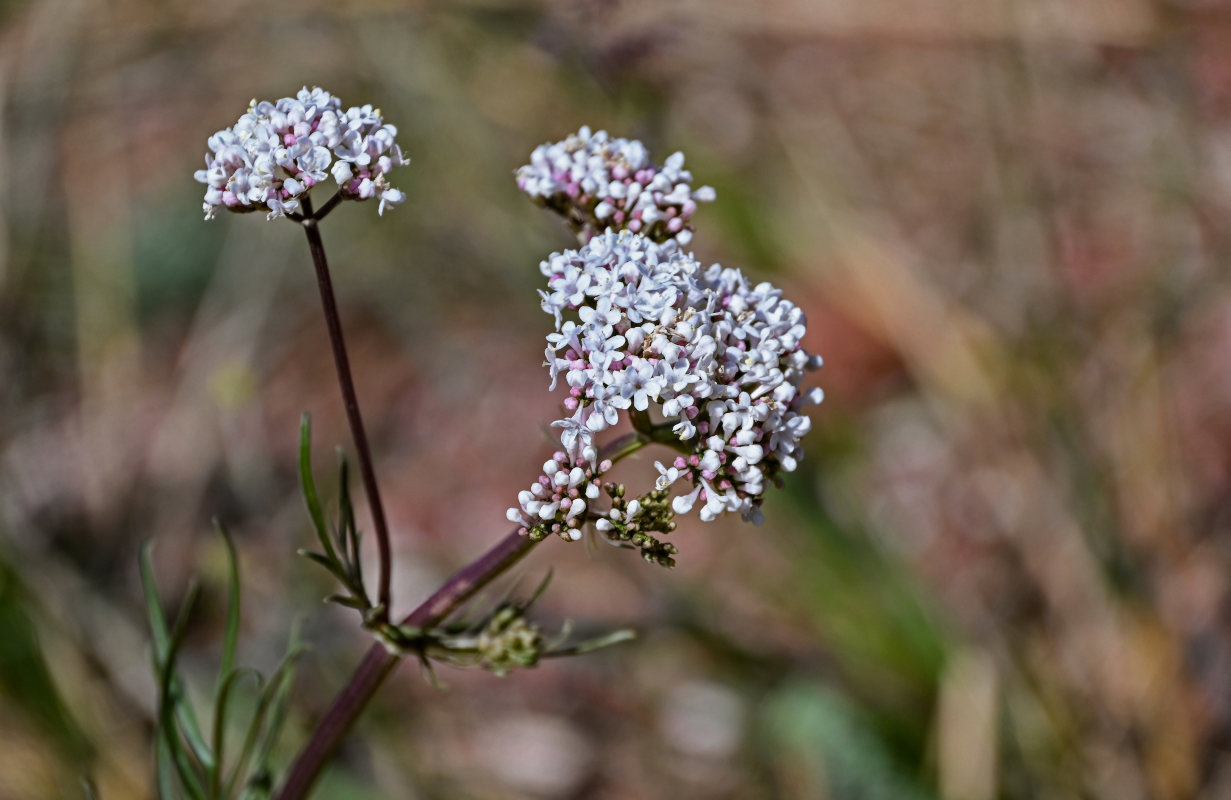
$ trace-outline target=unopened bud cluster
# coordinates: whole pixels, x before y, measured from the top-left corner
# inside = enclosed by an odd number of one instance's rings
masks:
[[[692,189],[692,175],[684,166],[684,154],[676,152],[661,165],[652,164],[646,147],[639,141],[611,137],[604,131],[592,133],[590,127],[582,127],[578,132],[559,142],[541,145],[534,150],[529,163],[518,169],[516,176],[518,187],[541,204],[561,214],[584,240],[608,227],[639,233],[656,242],[674,241],[687,246],[692,236],[691,219],[699,203],[714,201],[716,192],[709,186]]]
[[[674,556],[678,551],[675,545],[660,541],[654,534],[665,535],[675,530],[674,512],[670,506],[669,490],[665,489],[655,489],[641,496],[630,500],[625,497],[626,489],[623,484],[604,483],[603,488],[611,500],[611,509],[595,522],[595,528],[613,542],[623,542],[640,550],[644,560],[669,568],[675,565]]]
[[[304,88],[294,97],[284,97],[274,102],[254,100],[235,124],[209,137],[206,169],[195,172],[195,179],[207,185],[203,206],[206,219],[212,219],[220,208],[241,213],[267,209],[269,220],[300,211],[302,198],[315,186],[331,177],[345,200],[379,199],[379,213],[404,201],[405,194],[389,185],[387,175],[394,168],[408,163],[395,139],[398,129],[384,122],[380,111],[368,105],[343,110],[339,99],[318,88]]]
[[[541,631],[537,625],[526,620],[523,609],[513,606],[506,606],[493,615],[476,639],[475,646],[481,659],[482,666],[500,676],[512,669],[534,666],[542,655],[545,644]]]

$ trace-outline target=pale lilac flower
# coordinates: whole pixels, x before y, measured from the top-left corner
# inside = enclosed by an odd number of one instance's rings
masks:
[[[684,166],[684,154],[675,152],[661,166],[653,164],[644,145],[638,141],[611,137],[604,131],[592,132],[589,127],[582,127],[578,132],[559,142],[540,145],[531,155],[530,163],[518,169],[516,177],[519,188],[541,204],[563,215],[584,242],[607,228],[638,232],[655,242],[675,241],[684,247],[691,241],[692,231],[690,221],[699,203],[714,201],[715,193],[711,187],[692,188],[692,175]]]
[[[703,522],[734,511],[757,523],[766,485],[795,470],[802,455],[801,440],[811,425],[804,408],[823,399],[820,388],[803,388],[804,375],[822,364],[801,347],[807,324],[801,311],[768,282],[751,284],[739,270],[701,264],[685,250],[693,234],[689,222],[699,203],[715,200],[712,187],[695,188],[678,152],[656,167],[642,143],[584,129],[560,142],[540,146],[517,174],[518,187],[545,206],[565,216],[583,243],[579,249],[555,253],[539,265],[548,285],[540,293],[543,308],[555,321],[544,352],[553,390],[561,375],[568,390],[564,418],[555,422],[565,448],[508,515],[537,539],[554,532],[573,540],[587,521],[613,542],[641,548],[646,559],[670,565],[674,548],[653,538],[674,528],[672,516],[698,509]],[[636,427],[660,443],[674,435],[678,455],[667,465],[657,461],[654,489],[638,498],[625,498],[623,486],[602,485],[611,500],[605,509],[598,504],[598,478],[611,466],[578,459],[581,447],[593,453],[596,436],[619,423],[622,416],[631,416]]]
[[[203,206],[206,219],[213,218],[219,208],[237,212],[267,210],[269,220],[301,211],[303,197],[331,175],[343,200],[379,199],[378,213],[405,201],[405,194],[389,185],[387,174],[395,167],[408,163],[395,139],[397,128],[384,124],[379,111],[367,106],[342,111],[339,99],[322,90],[302,88],[295,97],[285,97],[275,102],[254,101],[234,125],[209,137],[206,169],[195,172],[195,179],[207,185]]]
[[[621,414],[657,412],[678,438],[683,454],[667,468],[658,463],[657,489],[691,483],[671,504],[676,513],[686,513],[699,504],[703,521],[734,511],[756,521],[767,483],[796,468],[810,422],[802,409],[822,398],[821,390],[801,388],[806,373],[821,364],[799,346],[807,325],[800,310],[769,283],[750,284],[740,271],[715,265],[705,268],[673,243],[657,245],[637,233],[607,231],[579,249],[554,254],[541,265],[547,280],[544,308],[557,321],[544,350],[553,385],[561,374],[571,393],[564,406],[569,415],[554,424],[565,429],[562,438],[570,449],[619,423]],[[569,530],[567,512],[574,510],[533,497],[520,512],[528,516],[538,513]],[[607,517],[590,502],[586,514],[593,520],[609,519],[599,529],[614,530],[629,521]]]
[[[655,484],[656,489],[665,489],[674,484],[681,474],[680,468],[675,466],[665,467],[661,462],[655,461],[654,465],[660,474]]]

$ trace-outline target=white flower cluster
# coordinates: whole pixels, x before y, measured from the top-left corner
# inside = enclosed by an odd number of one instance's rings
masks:
[[[806,354],[801,345],[806,323],[802,312],[769,283],[750,284],[740,271],[716,265],[705,268],[674,244],[658,245],[638,233],[606,231],[579,249],[554,254],[540,265],[549,289],[541,294],[543,308],[555,318],[555,331],[547,336],[546,360],[554,384],[562,375],[571,393],[563,405],[572,415],[554,424],[563,428],[566,447],[591,449],[594,435],[618,423],[620,412],[641,412],[644,423],[652,406],[666,418],[682,454],[669,466],[658,465],[657,490],[666,489],[682,479],[692,487],[672,500],[672,511],[685,514],[701,501],[700,518],[708,521],[725,512],[739,511],[745,519],[758,521],[766,481],[795,469],[802,452],[799,439],[810,430],[810,420],[799,409],[822,398],[821,389],[800,387],[806,372],[820,366],[820,358]],[[521,509],[510,509],[509,517],[529,527],[551,516],[541,503],[544,495],[522,493]],[[572,474],[561,484],[562,466],[550,483],[572,486]]]
[[[670,156],[661,167],[653,164],[644,145],[640,141],[609,137],[604,130],[593,134],[588,126],[560,142],[541,145],[534,150],[529,163],[518,169],[516,177],[519,188],[545,206],[563,215],[584,241],[607,228],[640,233],[657,242],[673,240],[685,246],[691,241],[692,229],[689,223],[699,203],[714,201],[716,192],[709,186],[692,189],[692,174],[683,168],[685,155],[678,152]]]
[[[613,466],[610,460],[598,461],[596,449],[587,437],[578,436],[576,426],[556,424],[566,428],[561,438],[567,450],[557,451],[550,460],[544,463],[542,473],[530,488],[519,493],[519,507],[508,509],[507,519],[522,526],[520,531],[523,535],[532,534],[538,539],[553,533],[567,540],[581,539],[581,527],[587,520],[588,506],[601,495],[598,478]]]
[[[395,140],[396,127],[384,124],[380,111],[369,105],[342,110],[340,100],[319,88],[302,88],[295,97],[285,97],[275,102],[253,101],[234,126],[219,131],[209,138],[205,170],[196,171],[195,179],[207,185],[203,206],[206,219],[212,219],[219,208],[240,212],[268,209],[269,220],[300,210],[300,198],[331,174],[344,199],[379,199],[379,213],[404,201],[404,193],[388,185],[387,172],[408,162]]]

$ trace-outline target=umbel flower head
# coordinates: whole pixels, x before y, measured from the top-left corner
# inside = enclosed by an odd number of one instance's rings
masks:
[[[659,243],[674,240],[685,247],[691,240],[693,230],[690,221],[699,203],[714,201],[716,192],[709,186],[692,189],[692,174],[684,168],[684,155],[678,152],[671,155],[661,167],[651,162],[647,149],[640,141],[609,137],[606,131],[591,132],[590,127],[582,127],[578,132],[559,142],[541,145],[532,152],[530,163],[516,170],[518,187],[541,204],[561,214],[584,241],[607,228],[631,230]]]
[[[667,489],[684,486],[669,502],[672,513],[687,513],[700,504],[700,517],[707,521],[729,512],[739,512],[745,519],[758,521],[766,484],[796,469],[810,421],[803,408],[822,399],[821,389],[801,387],[806,373],[822,363],[801,348],[806,324],[802,311],[767,282],[752,284],[738,269],[702,265],[673,242],[661,245],[636,232],[608,230],[578,249],[556,253],[540,265],[549,287],[541,293],[543,309],[555,320],[555,330],[547,336],[546,361],[554,386],[562,376],[570,394],[563,404],[568,416],[556,422],[565,449],[547,464],[536,485],[519,496],[520,504],[507,515],[535,537],[554,532],[577,539],[579,522],[594,520],[599,530],[626,538],[637,533],[641,516],[651,514],[656,531],[667,532],[673,527],[665,516]],[[623,487],[607,491],[616,502],[605,512],[594,507],[599,494],[595,481],[610,465],[595,463],[594,435],[617,424],[622,412],[665,417],[679,455],[667,465],[657,463],[655,491],[638,500],[622,501]]]
[[[207,185],[203,207],[208,220],[221,208],[239,213],[268,209],[268,220],[299,211],[302,199],[314,186],[332,177],[343,199],[360,200],[379,199],[379,213],[404,201],[405,194],[389,185],[386,175],[394,168],[408,162],[395,140],[397,129],[384,123],[380,111],[369,105],[342,110],[341,101],[321,88],[302,88],[295,97],[285,97],[274,102],[254,100],[235,124],[209,137],[206,169],[195,172],[195,179]]]

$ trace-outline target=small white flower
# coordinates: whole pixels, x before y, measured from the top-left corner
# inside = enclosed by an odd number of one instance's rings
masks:
[[[691,511],[703,487],[699,483],[689,494],[676,496],[672,502],[672,509],[677,514],[686,514]]]
[[[666,467],[656,460],[654,465],[660,474],[655,483],[655,488],[659,490],[665,489],[674,484],[681,474],[679,469],[675,467]]]
[[[402,203],[405,199],[405,194],[401,191],[390,187],[383,190],[380,194],[380,200],[378,208],[378,215],[383,215],[383,211],[388,207],[393,207]]]
[[[583,448],[591,444],[593,439],[591,431],[587,427],[576,420],[571,418],[556,421],[552,423],[552,427],[558,427],[562,429],[560,436],[561,442],[568,454],[577,453]]]

